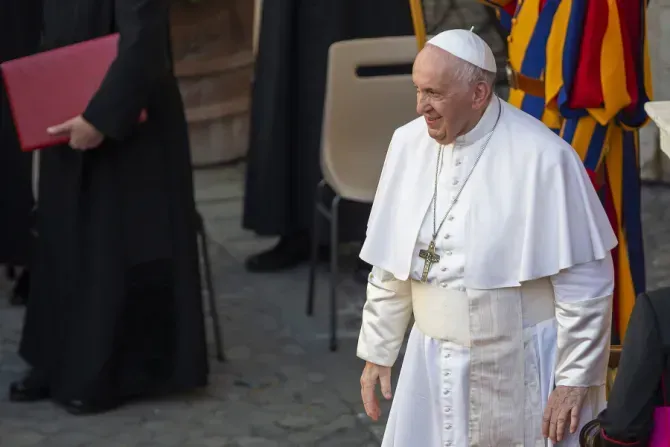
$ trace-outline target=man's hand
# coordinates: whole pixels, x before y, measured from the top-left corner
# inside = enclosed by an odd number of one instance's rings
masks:
[[[57,136],[69,136],[69,146],[76,150],[89,150],[97,147],[104,141],[104,135],[100,132],[80,115],[61,124],[48,128],[47,131],[50,135]]]
[[[587,387],[576,387],[558,386],[553,391],[549,397],[544,413],[543,419],[542,430],[543,436],[550,439],[554,443],[561,441],[564,437],[568,421],[569,423],[570,433],[575,433],[578,427],[581,410],[588,391]]]
[[[377,381],[381,384],[381,392],[388,401],[392,398],[391,385],[391,368],[377,365],[367,361],[360,380],[361,386],[361,395],[366,413],[372,420],[377,421],[381,415],[381,410],[375,392]]]

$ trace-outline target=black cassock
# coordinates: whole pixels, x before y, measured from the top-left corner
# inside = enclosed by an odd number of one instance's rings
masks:
[[[245,192],[243,226],[261,235],[274,236],[288,236],[308,230],[312,225],[315,188],[321,177],[319,158],[322,120],[326,81],[328,48],[332,43],[346,39],[413,34],[409,2],[404,0],[272,0],[264,2],[253,92],[250,141]],[[357,227],[364,227],[368,212],[359,213],[355,211],[353,216],[349,213],[344,214],[349,220],[349,234],[353,236]]]
[[[192,176],[186,124],[178,86],[170,65],[168,0],[45,0],[43,44],[49,49],[121,31],[119,54],[83,116],[108,138],[99,148],[83,152],[64,146],[44,149],[41,154],[36,258],[20,353],[35,370],[47,375],[54,401],[102,402],[111,399],[188,389],[205,385],[208,372],[201,299]],[[143,125],[137,122],[143,108],[149,117]]]
[[[656,407],[664,404],[663,387],[662,382],[665,381],[665,403],[670,406],[670,289],[667,288],[638,296],[630,319],[615,380],[609,395],[607,409],[597,418],[606,435],[599,445],[610,447],[624,445],[646,447],[648,438],[653,427],[653,414]]]
[[[0,264],[27,265],[31,249],[31,213],[33,202],[31,186],[32,164],[32,154],[20,152],[4,87],[0,72]],[[38,50],[40,39],[42,17],[41,8],[42,0],[0,0],[0,63],[31,54]]]

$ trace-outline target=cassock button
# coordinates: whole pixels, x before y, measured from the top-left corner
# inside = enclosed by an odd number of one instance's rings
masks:
[[[448,284],[446,281],[445,282],[441,282],[440,285],[443,288],[447,288]]]
[[[448,251],[445,253],[449,256],[453,255],[452,254],[452,251]]]
[[[451,412],[451,408],[450,407],[446,407],[445,411],[446,413],[450,413]]]
[[[458,179],[454,179],[452,182],[452,185],[458,185],[459,181]]]
[[[450,234],[445,234],[444,237],[444,239],[449,239],[451,237]]]
[[[453,221],[454,220],[454,216],[449,216],[448,219],[449,221]]]
[[[452,429],[452,425],[451,424],[447,424],[446,427],[447,430],[451,430]]]
[[[460,166],[462,163],[463,162],[459,159],[458,158],[455,162],[456,167],[457,166]]]
[[[442,267],[441,270],[443,272],[445,272],[449,269],[446,267]]]

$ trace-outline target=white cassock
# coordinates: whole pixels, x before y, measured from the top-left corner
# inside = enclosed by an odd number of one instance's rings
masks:
[[[427,284],[419,282],[425,265],[419,254],[431,241],[433,225],[432,200],[439,144],[429,137],[423,117],[398,129],[392,138],[375,199],[361,258],[374,266],[370,276],[357,352],[359,358],[389,367],[396,361],[412,312],[415,318],[383,441],[382,447],[549,446],[541,433],[542,414],[551,390],[558,385],[590,387],[581,415],[581,425],[594,418],[605,405],[605,380],[609,353],[613,270],[610,252],[617,240],[588,176],[574,150],[538,120],[494,97],[476,128],[446,147],[438,180],[437,225],[472,167],[484,141],[493,128],[500,110],[500,119],[487,147],[438,236],[435,247],[441,261],[431,268]],[[578,432],[561,441],[560,446],[578,446]]]

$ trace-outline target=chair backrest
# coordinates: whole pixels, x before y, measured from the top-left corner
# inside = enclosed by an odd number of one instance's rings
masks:
[[[668,156],[670,156],[670,101],[650,101],[645,104],[645,110],[649,116],[659,128],[660,149]]]
[[[357,75],[359,67],[390,66],[412,64],[417,53],[415,36],[349,40],[336,43],[330,46],[326,95],[324,113],[321,154],[321,167],[326,182],[343,198],[360,202],[371,202],[374,196],[389,143],[395,129],[416,118],[416,95],[410,74],[400,74],[366,77]]]

